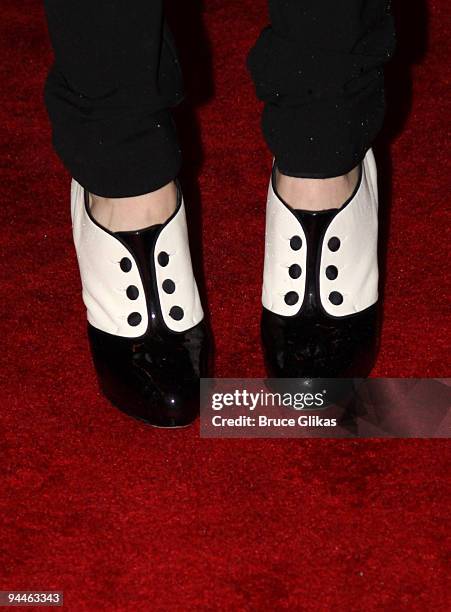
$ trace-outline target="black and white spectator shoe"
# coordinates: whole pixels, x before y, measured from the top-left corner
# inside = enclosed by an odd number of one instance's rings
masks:
[[[206,325],[192,268],[188,239],[184,203],[179,189],[177,208],[173,215],[163,224],[136,231],[111,233],[96,222],[90,213],[89,196],[77,182],[73,180],[71,203],[74,240],[79,264],[83,291],[83,299],[87,309],[88,333],[94,362],[102,392],[116,406],[125,412],[156,426],[167,427],[186,426],[196,418],[199,408],[199,378],[206,375],[209,345],[209,333]]]
[[[362,163],[358,184],[353,194],[340,209],[315,212],[294,210],[282,201],[275,189],[274,170],[269,189],[267,207],[263,293],[262,338],[266,361],[271,377],[363,377],[369,374],[375,357],[377,341],[378,264],[377,259],[378,213],[377,174],[373,153],[370,149]]]

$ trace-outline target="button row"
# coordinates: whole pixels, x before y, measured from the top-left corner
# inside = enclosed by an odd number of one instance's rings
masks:
[[[183,319],[184,315],[183,309],[179,306],[172,306],[169,312],[169,316],[174,320],[179,321]],[[176,292],[176,285],[172,279],[165,279],[162,284],[162,288],[165,293],[170,295]],[[158,264],[162,267],[166,267],[169,262],[169,255],[166,251],[161,251],[157,257]]]
[[[133,312],[127,317],[127,321],[130,326],[137,326],[142,322],[142,317],[140,313],[137,312]],[[139,291],[137,287],[133,285],[127,286],[126,293],[127,297],[131,300],[136,300],[139,295]],[[127,257],[123,257],[119,263],[121,270],[126,273],[130,272],[132,268],[132,264],[131,260]]]
[[[343,298],[342,294],[336,291],[333,291],[329,294],[328,299],[332,304],[337,306],[343,304]],[[341,240],[337,237],[331,237],[328,242],[328,246],[329,250],[333,252],[337,252],[341,245]],[[329,265],[325,270],[326,276],[329,280],[333,280],[337,279],[338,275],[338,271],[337,267],[333,265]]]
[[[284,300],[287,305],[292,306],[296,304],[299,300],[299,295],[294,291],[290,291],[285,295]],[[290,246],[293,251],[297,251],[301,249],[303,242],[301,236],[295,235],[290,238]],[[289,276],[293,279],[297,279],[301,276],[302,272],[301,267],[297,264],[292,264],[288,270]]]

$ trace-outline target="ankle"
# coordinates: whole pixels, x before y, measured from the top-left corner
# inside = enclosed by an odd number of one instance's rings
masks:
[[[313,179],[292,177],[283,174],[276,168],[276,189],[281,198],[292,208],[316,211],[341,207],[352,194],[357,184],[359,176],[359,165],[346,174],[341,176],[325,179]]]
[[[91,214],[98,223],[112,232],[137,230],[154,225],[164,223],[175,211],[177,203],[177,188],[174,181],[157,190],[140,196],[121,198],[106,198],[90,193],[90,206]]]

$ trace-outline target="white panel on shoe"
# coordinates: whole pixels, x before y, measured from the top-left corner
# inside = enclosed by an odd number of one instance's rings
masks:
[[[87,213],[85,205],[84,189],[73,179],[71,191],[71,207],[74,241],[78,259],[83,290],[83,299],[87,309],[88,320],[95,328],[111,334],[132,338],[139,337],[146,332],[148,324],[147,306],[144,289],[137,265],[131,253],[119,240],[96,224]],[[131,285],[138,287],[139,295],[136,300],[130,300],[126,294],[126,288]],[[141,316],[141,322],[136,326],[129,325],[127,319],[130,314],[138,312]],[[129,272],[124,272],[119,265],[122,258],[127,258],[133,263]]]
[[[154,259],[159,299],[164,322],[169,329],[176,332],[182,332],[198,324],[203,318],[203,312],[195,279],[193,273],[188,238],[184,203],[183,198],[176,213],[165,225],[157,238],[155,246]],[[175,285],[175,291],[171,294],[166,293],[162,288],[164,280],[171,280]],[[175,320],[169,313],[174,306],[183,309],[183,317],[179,320]],[[169,260],[166,266],[162,266],[158,261],[158,256],[162,251],[168,254]]]
[[[376,163],[371,149],[367,154],[362,165],[362,176],[360,185],[354,197],[333,219],[326,231],[323,242],[320,269],[320,297],[323,308],[330,315],[338,317],[350,315],[362,311],[375,303],[378,298],[378,274],[377,251],[378,220],[377,179]],[[331,303],[328,296],[334,291],[340,293],[344,298],[339,306]],[[326,275],[327,266],[334,266],[339,270],[336,280],[329,280]],[[333,237],[340,239],[340,247],[335,253],[328,248],[328,241]]]
[[[306,276],[307,247],[305,234],[301,225],[295,216],[274,191],[271,178],[268,193],[266,217],[265,252],[262,300],[264,308],[280,315],[289,316],[296,314],[299,310],[304,300]],[[297,279],[290,278],[289,267],[294,264],[300,265],[302,275]],[[300,250],[293,250],[290,245],[290,239],[294,236],[299,236],[303,242]],[[296,304],[290,306],[285,301],[285,295],[290,292],[295,292],[299,298]]]

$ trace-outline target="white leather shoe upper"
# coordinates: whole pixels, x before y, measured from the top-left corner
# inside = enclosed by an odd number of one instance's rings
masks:
[[[277,314],[288,316],[296,314],[301,306],[305,295],[307,252],[306,237],[302,226],[288,207],[282,202],[274,191],[271,179],[269,188],[266,215],[265,251],[262,299],[264,307]],[[290,292],[296,292],[299,297],[298,303],[290,306],[285,301],[285,296]],[[299,265],[302,273],[298,279],[290,278],[289,269],[293,264]],[[292,245],[299,248],[293,250]]]
[[[377,172],[373,153],[370,149],[362,164],[361,181],[353,197],[333,218],[326,230],[321,250],[319,268],[319,294],[321,305],[327,314],[334,317],[348,316],[364,310],[375,303],[378,298],[378,275],[377,252],[378,214]],[[302,225],[290,208],[283,203],[275,192],[271,180],[269,188],[267,206],[264,272],[262,301],[265,308],[279,315],[293,316],[299,313],[304,299],[306,282],[307,256],[317,257],[315,253],[308,253],[308,245]],[[297,263],[303,271],[298,279],[290,278],[289,267]],[[298,293],[299,299],[294,305],[287,304],[285,298],[288,292]],[[332,281],[326,275],[327,266],[334,266],[339,273]],[[341,295],[342,303],[333,303],[330,297],[332,293]],[[298,247],[300,240],[292,240],[296,235],[302,240],[302,246],[297,250],[293,250],[292,246]],[[339,248],[331,251],[329,244],[334,248]]]
[[[86,209],[84,189],[73,179],[71,191],[71,208],[74,240],[79,266],[88,321],[95,328],[114,335],[136,339],[146,333],[148,326],[148,309],[141,274],[132,252],[120,239],[97,224],[91,217]],[[155,262],[158,296],[164,322],[171,331],[183,332],[202,321],[203,313],[192,269],[188,242],[184,204],[182,200],[175,214],[162,228],[156,241]],[[176,289],[170,294],[165,293],[161,285],[165,279],[173,280]],[[157,261],[158,254],[164,250],[169,257],[167,265],[163,268]],[[130,285],[138,289],[138,298],[130,299],[127,295],[127,289]],[[178,320],[174,319],[170,312],[174,305],[183,316]]]

